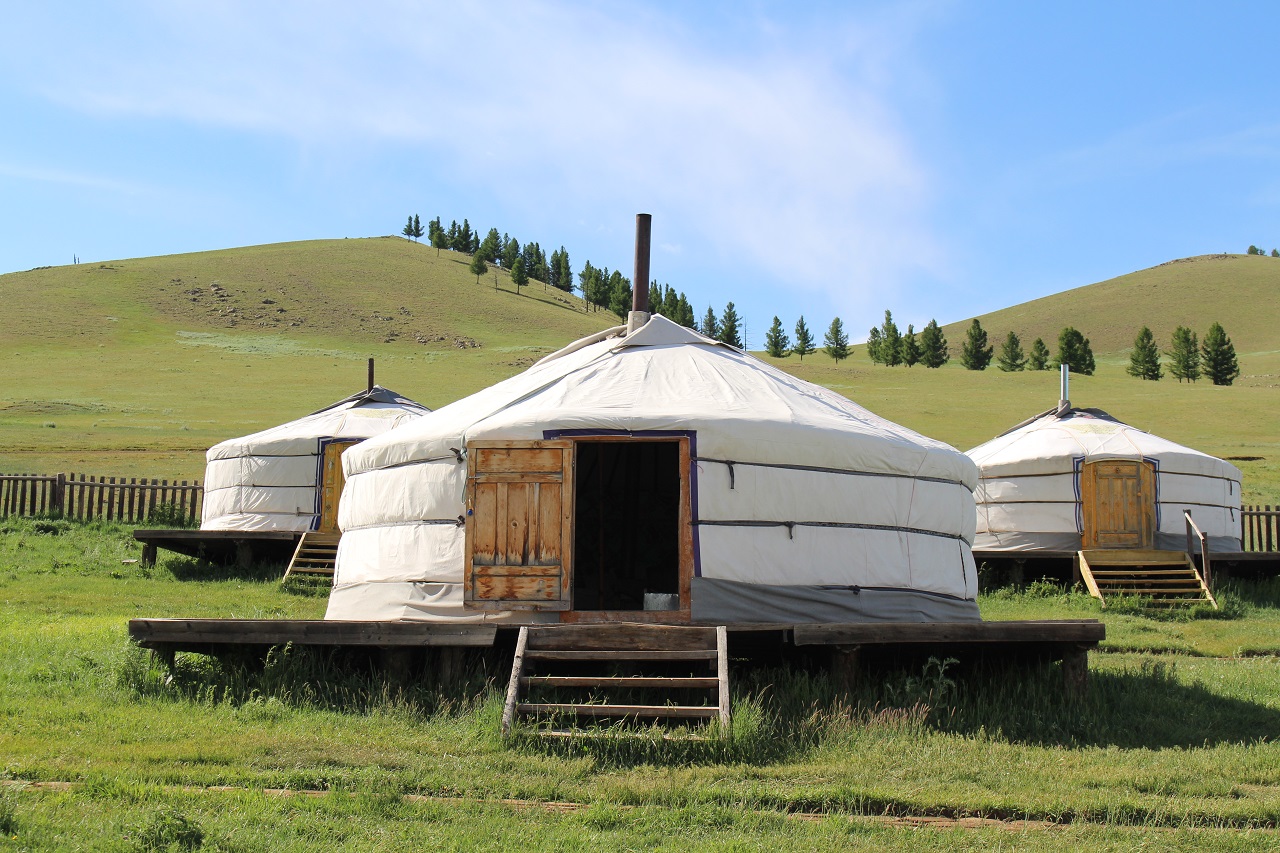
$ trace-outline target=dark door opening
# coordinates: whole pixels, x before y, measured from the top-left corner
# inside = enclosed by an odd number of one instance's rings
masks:
[[[576,442],[574,545],[574,609],[579,610],[680,610],[680,444],[673,441],[580,441]],[[651,594],[646,608],[646,592]]]

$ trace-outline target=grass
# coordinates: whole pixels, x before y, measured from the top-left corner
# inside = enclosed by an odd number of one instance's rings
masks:
[[[489,273],[478,286],[464,256],[390,238],[292,243],[46,269],[0,276],[0,341],[0,471],[44,473],[60,471],[191,480],[204,477],[204,450],[219,441],[294,419],[364,387],[366,358],[376,356],[379,382],[434,408],[514,374],[554,348],[619,321],[609,312],[585,313],[578,299],[535,284],[516,295],[505,273]],[[1280,341],[1273,294],[1280,281],[1280,260],[1246,256],[1209,257],[1161,266],[982,317],[993,341],[1011,327],[1054,343],[1058,329],[1070,321],[1091,338],[1099,363],[1095,377],[1073,377],[1071,398],[1178,442],[1231,459],[1244,473],[1244,502],[1280,505]],[[838,366],[822,353],[773,362],[803,378],[830,387],[883,416],[966,451],[1058,401],[1056,373],[965,372],[957,362],[938,370],[877,367],[858,349]],[[1232,388],[1134,380],[1123,372],[1134,334],[1127,318],[1140,316],[1163,341],[1175,322],[1201,330],[1214,318],[1222,322],[1237,345],[1244,374]],[[958,349],[964,330],[948,326],[949,340]]]
[[[318,617],[325,600],[280,585],[278,566],[239,574],[175,557],[149,570],[130,562],[137,550],[125,527],[46,520],[8,520],[0,529],[0,779],[76,784],[70,788],[0,787],[0,849],[180,849],[198,834],[200,850],[382,849],[420,841],[449,849],[504,849],[512,846],[731,849],[780,849],[1055,848],[1067,843],[1109,849],[1199,847],[1228,850],[1276,843],[1280,804],[1280,671],[1275,666],[1280,615],[1276,583],[1237,584],[1222,595],[1238,602],[1228,618],[1162,618],[1098,611],[1088,598],[1040,584],[983,595],[985,618],[1102,617],[1108,625],[1107,650],[1091,656],[1091,693],[1079,703],[1062,695],[1056,669],[968,666],[937,659],[874,667],[852,695],[838,694],[822,668],[734,665],[734,737],[672,742],[655,736],[546,742],[526,731],[508,744],[497,735],[504,662],[473,651],[469,684],[441,685],[426,668],[408,682],[388,682],[366,656],[278,648],[263,666],[182,654],[172,674],[127,642],[123,623],[132,615]],[[1053,822],[1057,830],[1006,824],[976,829],[919,829],[912,821],[924,816]],[[1227,649],[1246,637],[1261,648],[1246,656]],[[274,789],[327,792],[315,797],[273,797]]]

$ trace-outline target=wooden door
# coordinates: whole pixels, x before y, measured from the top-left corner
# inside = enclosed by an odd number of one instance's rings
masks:
[[[342,451],[360,442],[355,440],[332,440],[322,444],[322,457],[318,487],[320,508],[318,523],[315,529],[321,532],[334,533],[338,532],[338,508],[345,481],[345,477],[341,462]]]
[[[1108,460],[1084,463],[1081,475],[1081,490],[1084,549],[1151,549],[1154,541],[1156,502],[1154,468],[1148,463],[1135,460]]]
[[[526,441],[474,441],[467,444],[468,470],[465,531],[464,601],[468,607],[487,610],[571,610],[573,582],[571,574],[573,445],[569,440],[530,440]]]

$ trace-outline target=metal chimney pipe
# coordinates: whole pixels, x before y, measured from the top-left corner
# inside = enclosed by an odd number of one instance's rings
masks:
[[[372,392],[374,385],[374,358],[370,357],[368,360],[368,386],[367,391]]]
[[[636,232],[633,283],[633,300],[632,309],[627,319],[628,334],[633,332],[648,321],[651,232],[651,214],[639,213],[636,217]]]
[[[1060,365],[1061,386],[1058,410],[1059,417],[1071,408],[1068,391],[1069,387],[1069,365],[1064,363]]]

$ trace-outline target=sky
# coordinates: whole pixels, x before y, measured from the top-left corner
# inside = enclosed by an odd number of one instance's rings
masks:
[[[1186,256],[1280,246],[1280,34],[1270,3],[1132,2],[676,2],[329,2],[325,1],[0,2],[0,272],[296,240],[398,234],[409,215],[461,222],[568,251],[575,271],[587,261],[631,274],[636,212],[653,214],[652,277],[688,294],[698,316],[734,301],[754,349],[776,314],[789,331],[800,314],[819,333],[838,315],[856,341],[890,309],[899,325],[951,322]]]

